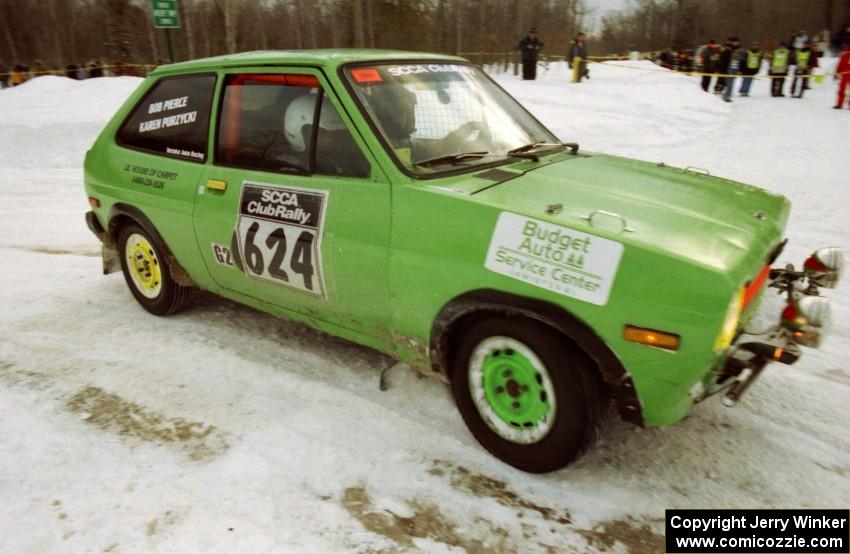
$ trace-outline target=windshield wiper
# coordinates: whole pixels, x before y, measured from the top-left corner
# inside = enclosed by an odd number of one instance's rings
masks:
[[[469,159],[479,159],[487,156],[490,153],[487,151],[477,151],[473,152],[468,152],[448,154],[415,162],[412,165],[426,167],[434,165],[447,164],[454,164]]]
[[[563,149],[569,147],[574,155],[578,150],[578,143],[549,143],[545,141],[535,141],[535,142],[524,145],[508,151],[507,150],[506,155],[520,158],[533,159],[534,161],[538,161],[539,157],[531,151],[541,147],[558,147],[559,149]]]

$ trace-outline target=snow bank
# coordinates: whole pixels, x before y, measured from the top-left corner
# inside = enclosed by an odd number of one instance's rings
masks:
[[[17,87],[0,91],[0,118],[2,118],[4,130],[0,137],[0,166],[13,168],[52,169],[65,170],[72,167],[81,167],[84,154],[101,130],[104,124],[142,80],[136,77],[98,78],[79,81],[57,76],[40,76]]]

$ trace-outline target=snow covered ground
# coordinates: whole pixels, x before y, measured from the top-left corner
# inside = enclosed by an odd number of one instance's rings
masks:
[[[131,78],[103,78],[79,82],[46,76],[0,93],[0,447],[0,552],[307,552],[403,550],[452,551],[660,551],[665,507],[846,507],[850,492],[850,282],[833,292],[835,328],[821,351],[809,351],[798,365],[771,367],[734,410],[712,400],[696,407],[685,421],[671,428],[642,430],[612,421],[604,441],[574,466],[547,476],[526,475],[502,464],[481,449],[465,429],[446,388],[403,367],[392,370],[390,391],[378,391],[378,374],[393,361],[377,353],[209,295],[201,296],[190,309],[170,319],[154,319],[135,304],[119,275],[101,276],[98,243],[85,227],[81,167],[84,152],[109,117],[140,80]],[[701,91],[695,79],[673,74],[592,65],[592,80],[571,86],[564,65],[554,64],[533,83],[506,74],[496,78],[564,139],[580,141],[581,148],[694,167],[780,191],[794,202],[784,261],[799,263],[815,246],[838,245],[850,251],[850,199],[847,169],[850,156],[850,110],[832,111],[834,84],[814,85],[804,99],[770,98],[767,82],[756,82],[752,96],[729,104]]]

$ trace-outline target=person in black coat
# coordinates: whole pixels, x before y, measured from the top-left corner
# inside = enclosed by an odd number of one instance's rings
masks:
[[[521,51],[523,70],[523,80],[534,80],[536,77],[536,69],[539,52],[543,46],[543,41],[537,37],[536,29],[532,26],[527,36],[520,40],[518,47]]]
[[[697,53],[697,70],[703,74],[701,85],[704,91],[709,92],[711,85],[713,75],[719,73],[718,69],[719,65],[721,51],[718,43],[712,38],[708,43],[700,48]],[[715,91],[719,92],[722,88],[723,78],[718,77],[715,86]]]

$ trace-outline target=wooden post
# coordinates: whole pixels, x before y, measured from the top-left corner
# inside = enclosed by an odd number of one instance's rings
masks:
[[[572,83],[578,83],[580,79],[580,75],[582,58],[577,56],[573,58],[572,63]]]

